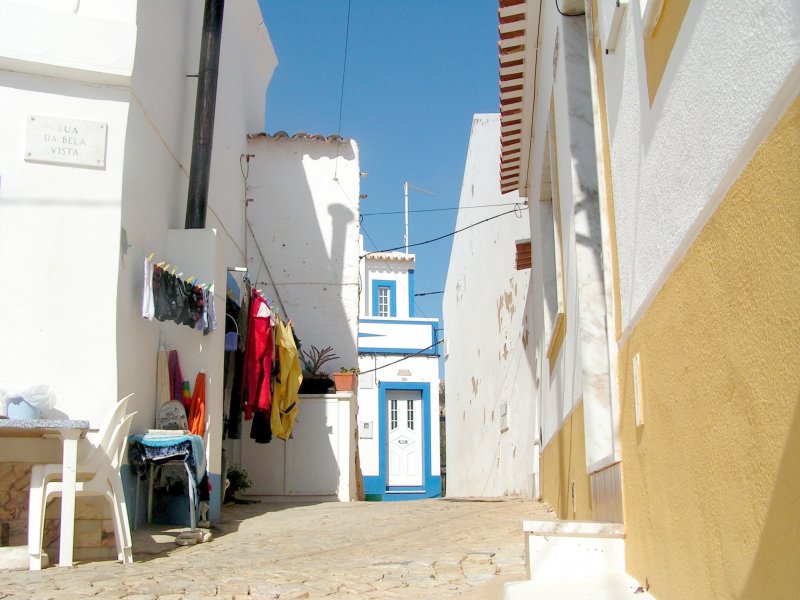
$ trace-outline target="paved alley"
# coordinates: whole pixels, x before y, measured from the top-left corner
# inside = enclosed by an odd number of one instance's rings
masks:
[[[273,503],[227,506],[211,542],[189,547],[177,547],[171,539],[180,531],[140,530],[135,533],[134,564],[125,566],[114,562],[81,563],[69,570],[52,567],[40,572],[0,572],[0,598],[67,599],[95,597],[104,599],[167,600],[206,598],[246,599],[347,598],[423,599],[428,598],[501,598],[501,580],[524,579],[524,551],[521,520],[550,517],[544,506],[527,498],[498,499],[445,499],[379,503],[369,502],[301,504]]]

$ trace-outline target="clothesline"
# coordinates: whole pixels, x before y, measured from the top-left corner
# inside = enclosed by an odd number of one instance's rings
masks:
[[[196,285],[197,278],[193,276],[187,280],[181,279],[182,273],[178,273],[178,268],[163,261],[157,264],[152,264],[152,254],[144,259],[144,268],[142,304],[142,317],[147,320],[172,321],[180,325],[185,325],[203,332],[204,336],[216,331],[216,320],[213,284]]]

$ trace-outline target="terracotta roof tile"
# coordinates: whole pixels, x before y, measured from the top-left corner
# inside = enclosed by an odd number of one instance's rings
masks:
[[[247,134],[247,139],[251,140],[259,138],[263,138],[273,140],[288,140],[292,141],[301,140],[309,140],[327,142],[349,142],[350,138],[345,138],[337,134],[325,136],[320,134],[312,134],[304,132],[300,132],[290,135],[284,131],[278,131],[273,134],[264,132]]]
[[[519,188],[522,109],[522,99],[526,66],[525,62],[527,25],[527,0],[498,0],[498,51],[501,125],[501,148],[500,157],[501,191],[505,193]]]

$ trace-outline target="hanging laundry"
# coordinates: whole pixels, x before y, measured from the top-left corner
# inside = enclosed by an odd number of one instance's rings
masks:
[[[170,401],[170,377],[168,361],[168,354],[166,350],[160,350],[157,355],[157,414],[163,405]]]
[[[242,352],[246,352],[246,341],[248,334],[248,327],[250,304],[252,289],[249,279],[246,276],[243,280],[243,291],[241,297],[241,308],[237,322],[237,329],[239,336],[239,348]]]
[[[256,411],[253,418],[251,428],[250,438],[259,444],[263,444],[270,443],[272,439],[272,434],[270,420],[270,414],[266,411]]]
[[[213,291],[180,278],[158,264],[152,265],[149,259],[145,259],[144,272],[144,285],[142,305],[143,317],[150,319],[154,317],[160,321],[172,321],[180,325],[185,325],[203,332],[205,336],[217,330],[213,302],[209,303],[213,298]],[[213,285],[209,287],[213,290]]]
[[[168,361],[169,365],[169,373],[170,399],[182,402],[183,398],[182,389],[183,381],[178,358],[178,354],[176,350],[169,351]]]
[[[148,320],[152,320],[154,315],[154,300],[152,284],[153,278],[153,265],[150,259],[146,257],[144,259],[144,282],[142,304],[142,317]]]
[[[192,394],[190,389],[189,380],[184,380],[182,384],[182,403],[188,415],[191,404],[192,398]]]
[[[174,292],[174,277],[167,271],[158,265],[155,265],[153,269],[152,285],[154,300],[154,314],[155,318],[161,321],[170,320],[174,319],[177,314],[177,307],[176,296]]]
[[[276,378],[275,387],[270,419],[272,433],[280,439],[289,440],[299,407],[298,391],[303,378],[299,360],[299,353],[295,344],[295,338],[291,325],[284,325],[278,318],[275,333],[279,367],[279,372]]]
[[[211,289],[206,291],[207,325],[203,331],[204,336],[216,331],[217,325],[215,311],[215,307],[213,287]]]
[[[266,302],[254,289],[251,294],[245,357],[244,378],[246,388],[243,397],[243,403],[245,411],[245,417],[248,421],[253,418],[253,413],[257,410],[269,411],[271,404],[271,392],[270,388],[271,368],[274,351],[273,316]]]
[[[205,429],[205,387],[206,382],[205,373],[201,371],[197,376],[190,406],[188,421],[189,430],[193,435],[203,436]]]

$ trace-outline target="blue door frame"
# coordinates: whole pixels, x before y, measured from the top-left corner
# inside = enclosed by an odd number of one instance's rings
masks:
[[[366,499],[387,501],[404,500],[438,497],[441,495],[441,475],[432,475],[432,456],[430,406],[430,384],[422,382],[380,382],[378,398],[379,406],[378,416],[379,424],[379,476],[367,476],[363,478]],[[421,392],[422,400],[423,436],[423,486],[387,486],[388,468],[388,454],[387,450],[388,436],[387,403],[386,392],[390,390],[417,390]]]

